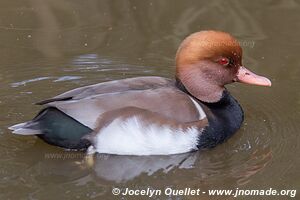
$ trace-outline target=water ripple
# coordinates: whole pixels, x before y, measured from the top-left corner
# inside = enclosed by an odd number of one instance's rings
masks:
[[[11,83],[10,86],[14,88],[16,87],[25,86],[29,83],[30,83],[46,80],[51,80],[52,78],[53,82],[59,82],[66,81],[77,80],[82,78],[82,76],[72,76],[68,75],[70,76],[53,77],[36,77],[38,78],[29,79],[17,82]]]

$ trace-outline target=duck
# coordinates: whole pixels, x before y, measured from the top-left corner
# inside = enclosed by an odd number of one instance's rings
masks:
[[[238,41],[229,33],[213,30],[207,30],[194,33],[185,38],[178,48],[175,59],[176,65],[176,74],[174,79],[155,76],[136,77],[99,83],[74,89],[35,104],[44,106],[40,112],[30,121],[14,125],[8,128],[15,134],[24,135],[36,135],[47,143],[67,149],[82,150],[92,153],[99,153],[123,155],[164,155],[185,153],[214,147],[230,138],[242,125],[244,118],[244,113],[238,102],[224,86],[236,82],[262,86],[271,86],[271,81],[267,78],[256,74],[242,65],[242,49]]]

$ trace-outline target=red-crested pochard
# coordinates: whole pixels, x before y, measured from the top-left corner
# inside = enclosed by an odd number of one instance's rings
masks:
[[[239,129],[243,120],[243,112],[241,107],[226,89],[224,85],[234,82],[239,82],[264,86],[271,86],[270,79],[257,75],[245,68],[242,64],[242,50],[237,40],[227,33],[218,31],[200,31],[189,36],[184,40],[177,51],[176,60],[176,80],[160,77],[140,77],[111,81],[74,89],[50,99],[42,101],[36,104],[45,106],[32,121],[19,124],[9,127],[14,133],[24,135],[37,135],[48,143],[70,149],[84,149],[88,148],[90,152],[127,155],[149,155],[176,154],[212,147],[224,141]]]

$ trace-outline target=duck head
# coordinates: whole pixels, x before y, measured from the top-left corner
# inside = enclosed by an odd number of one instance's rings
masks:
[[[271,86],[271,81],[265,77],[257,75],[246,68],[242,64],[242,49],[237,40],[228,33],[217,31],[201,31],[188,36],[181,44],[176,55],[176,78],[184,85],[188,92],[203,102],[210,102],[208,103],[216,102],[220,100],[226,84],[237,82],[263,86]]]

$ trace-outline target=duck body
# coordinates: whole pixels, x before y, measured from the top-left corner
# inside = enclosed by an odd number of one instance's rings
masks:
[[[15,134],[28,135],[36,135],[48,143],[54,145],[69,149],[88,149],[89,153],[97,152],[102,153],[125,155],[159,155],[183,153],[211,147],[223,142],[236,132],[240,127],[244,118],[242,108],[226,89],[224,85],[236,82],[265,86],[271,86],[270,79],[257,75],[245,68],[242,64],[242,50],[237,41],[230,34],[217,31],[201,31],[191,35],[182,42],[176,54],[176,80],[154,76],[130,78],[100,83],[75,89],[38,103],[44,107],[33,120],[9,127]]]
[[[34,133],[48,143],[68,149],[85,149],[91,145],[95,151],[103,153],[126,154],[153,155],[181,153],[197,150],[203,148],[212,147],[222,142],[235,132],[241,125],[243,113],[238,104],[226,90],[221,101],[215,104],[206,104],[188,94],[186,90],[173,80],[160,77],[140,77],[107,82],[75,89],[50,99],[37,103],[46,106],[33,120],[15,128],[15,133]],[[234,111],[236,117],[231,117]]]

